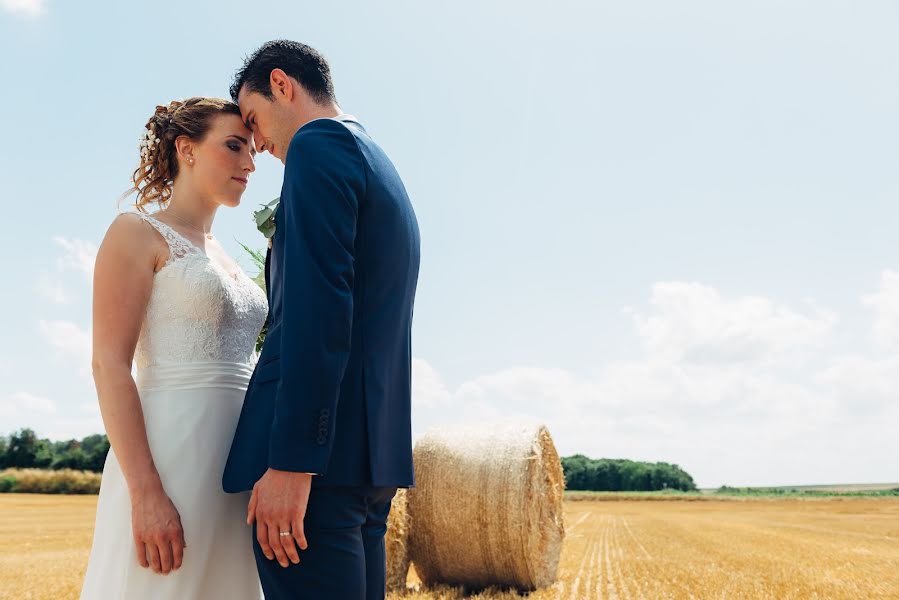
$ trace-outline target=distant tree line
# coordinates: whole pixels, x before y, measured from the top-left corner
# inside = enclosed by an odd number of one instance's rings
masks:
[[[640,462],[623,459],[593,459],[580,454],[562,458],[562,464],[568,490],[613,491],[654,491],[667,489],[685,491],[697,491],[696,485],[692,477],[677,465],[661,462],[654,463]]]
[[[32,429],[23,429],[4,437],[0,437],[0,469],[13,468],[34,468],[58,470],[67,469],[101,472],[110,446],[106,434],[96,434],[88,436],[79,441],[74,439],[55,442],[45,439],[39,439]]]
[[[646,491],[665,490],[698,491],[693,478],[676,465],[663,462],[654,463],[640,462],[623,459],[593,459],[580,454],[561,458],[567,490],[613,491]],[[0,469],[14,468],[23,469],[32,468],[58,470],[71,469],[101,473],[110,447],[107,436],[103,434],[90,435],[80,440],[54,441],[39,439],[33,430],[25,428],[4,437],[0,435]]]

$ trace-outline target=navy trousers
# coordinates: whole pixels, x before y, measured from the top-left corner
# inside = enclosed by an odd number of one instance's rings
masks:
[[[255,524],[252,533],[256,563],[266,600],[384,600],[386,593],[386,558],[384,537],[389,509],[397,488],[312,486],[304,522],[304,530],[308,546],[306,550],[298,550],[301,563],[283,568],[274,560],[266,559],[257,541]]]

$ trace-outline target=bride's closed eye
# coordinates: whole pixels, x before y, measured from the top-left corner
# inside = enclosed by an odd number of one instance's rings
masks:
[[[240,144],[234,142],[230,142],[226,144],[229,149],[235,152],[239,152],[240,150]]]

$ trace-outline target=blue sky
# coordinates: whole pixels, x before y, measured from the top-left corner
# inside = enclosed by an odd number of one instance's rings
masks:
[[[53,438],[84,435],[101,429],[90,374],[90,275],[93,256],[137,161],[136,139],[155,104],[194,95],[224,96],[241,58],[267,39],[284,37],[312,44],[329,57],[342,109],[358,116],[394,160],[414,201],[422,232],[422,267],[414,328],[416,434],[445,422],[522,417],[547,423],[561,453],[678,462],[704,486],[899,481],[899,405],[899,112],[899,6],[891,2],[453,2],[349,2],[333,7],[320,2],[64,3],[52,0],[0,0],[0,75],[5,83],[0,103],[5,143],[0,146],[6,291],[0,298],[0,431],[28,425]],[[262,246],[250,219],[252,209],[279,194],[281,163],[264,155],[239,208],[220,211],[214,228],[234,256],[241,256],[237,240]]]

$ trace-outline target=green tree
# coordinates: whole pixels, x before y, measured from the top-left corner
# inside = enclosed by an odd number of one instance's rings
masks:
[[[81,443],[81,447],[86,456],[85,466],[82,468],[95,472],[102,472],[110,446],[107,436],[103,434],[96,434],[84,438]]]
[[[696,491],[696,486],[691,476],[676,465],[662,462],[656,463],[641,462],[624,459],[590,459],[582,454],[562,458],[562,464],[565,475],[567,488],[575,490],[612,491],[651,491],[667,489],[675,489],[685,491]]]
[[[46,468],[52,463],[52,451],[47,440],[39,440],[34,431],[26,428],[10,435],[7,449],[5,454],[7,466],[15,468]]]

